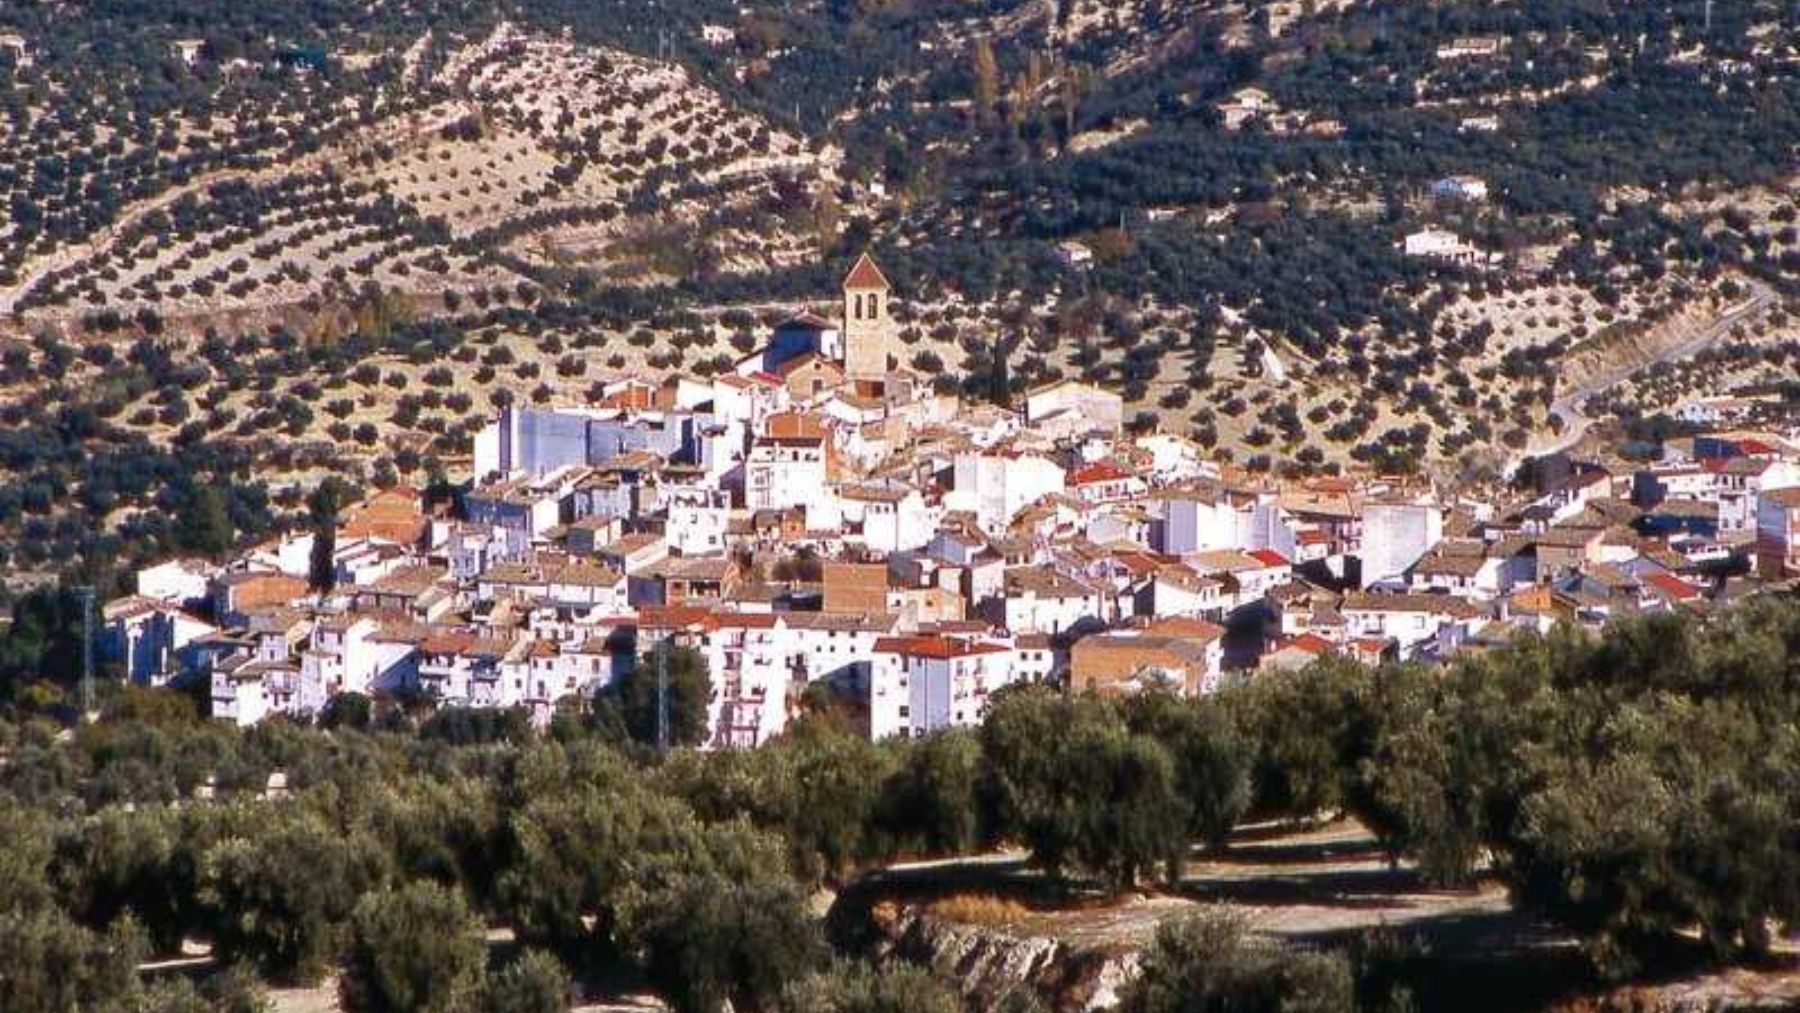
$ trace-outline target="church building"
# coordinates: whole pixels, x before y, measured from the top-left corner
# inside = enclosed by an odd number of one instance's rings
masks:
[[[811,361],[841,368],[841,381],[884,385],[892,371],[898,369],[902,352],[890,283],[873,259],[864,252],[853,265],[842,284],[842,326],[805,310],[775,326],[768,343],[736,365],[740,374],[759,372],[786,378],[791,370]]]

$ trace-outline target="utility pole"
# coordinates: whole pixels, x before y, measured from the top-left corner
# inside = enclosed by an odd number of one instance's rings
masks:
[[[657,743],[659,751],[666,753],[669,747],[668,674],[667,665],[666,641],[659,641],[655,652],[657,672]]]
[[[82,676],[80,688],[81,704],[83,720],[93,713],[95,705],[94,697],[93,614],[95,591],[93,587],[84,585],[73,589],[82,611]]]

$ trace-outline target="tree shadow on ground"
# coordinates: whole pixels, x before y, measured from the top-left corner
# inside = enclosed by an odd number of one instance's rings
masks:
[[[1170,894],[1201,903],[1217,903],[1256,907],[1318,906],[1355,910],[1410,909],[1416,905],[1404,895],[1423,892],[1426,888],[1413,871],[1381,868],[1321,871],[1309,873],[1251,875],[1243,878],[1210,878],[1187,879],[1166,891]]]

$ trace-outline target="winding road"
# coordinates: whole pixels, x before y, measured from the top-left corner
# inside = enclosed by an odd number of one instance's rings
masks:
[[[1689,338],[1669,347],[1651,359],[1623,364],[1619,368],[1607,371],[1588,383],[1556,399],[1549,409],[1549,416],[1561,421],[1560,433],[1544,442],[1531,444],[1509,464],[1508,473],[1514,471],[1524,459],[1558,453],[1573,447],[1584,437],[1594,421],[1584,413],[1585,404],[1593,397],[1658,364],[1690,358],[1725,338],[1740,324],[1761,316],[1775,304],[1776,294],[1760,282],[1751,281],[1751,296],[1727,311]]]

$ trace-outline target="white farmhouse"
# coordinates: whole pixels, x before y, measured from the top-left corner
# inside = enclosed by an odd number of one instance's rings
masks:
[[[1431,187],[1432,195],[1441,199],[1475,202],[1483,202],[1488,199],[1490,192],[1487,182],[1479,177],[1468,175],[1454,175],[1435,181]]]
[[[1407,257],[1432,259],[1463,266],[1475,266],[1488,262],[1489,256],[1454,233],[1444,229],[1428,228],[1408,235],[1403,240],[1403,251]]]

